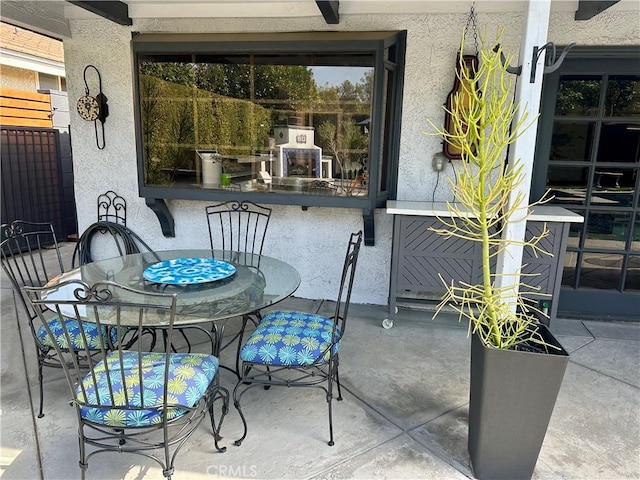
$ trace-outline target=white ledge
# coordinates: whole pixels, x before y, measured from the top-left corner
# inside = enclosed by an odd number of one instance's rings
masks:
[[[386,206],[386,213],[396,215],[432,216],[437,217],[449,217],[451,215],[446,202],[431,202],[405,201],[389,200]],[[532,221],[550,222],[567,223],[583,223],[584,219],[582,216],[559,206],[540,205],[532,207],[530,215],[526,219]],[[461,205],[453,203],[456,207],[461,208]]]

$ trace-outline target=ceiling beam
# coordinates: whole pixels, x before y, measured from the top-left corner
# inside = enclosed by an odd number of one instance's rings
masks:
[[[339,24],[339,0],[316,0],[316,3],[322,14],[327,24]]]
[[[574,19],[577,21],[580,20],[588,20],[594,17],[603,11],[615,4],[619,2],[619,0],[606,1],[580,0],[579,3],[578,10],[576,10]]]
[[[128,26],[132,25],[132,20],[129,16],[127,4],[120,1],[92,1],[68,0],[68,2],[121,25]]]

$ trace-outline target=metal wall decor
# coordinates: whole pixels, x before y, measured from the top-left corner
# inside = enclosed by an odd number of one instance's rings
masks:
[[[92,65],[87,65],[83,71],[83,75],[85,86],[85,95],[79,98],[77,102],[77,111],[81,118],[88,121],[93,121],[95,130],[96,142],[98,149],[104,149],[105,145],[105,141],[104,124],[109,114],[107,99],[106,95],[103,94],[102,89],[101,75],[96,67]],[[87,70],[91,68],[95,70],[98,80],[98,88],[99,92],[95,97],[91,95],[87,78]],[[100,122],[101,138],[98,133],[98,122]]]

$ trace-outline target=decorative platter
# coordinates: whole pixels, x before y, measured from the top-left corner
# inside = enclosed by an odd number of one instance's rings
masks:
[[[175,285],[188,285],[206,283],[221,280],[230,277],[236,272],[236,268],[230,263],[208,258],[180,258],[158,262],[146,268],[143,273],[143,277],[147,280],[152,282]]]

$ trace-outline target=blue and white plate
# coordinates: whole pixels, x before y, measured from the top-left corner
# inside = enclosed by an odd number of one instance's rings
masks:
[[[229,263],[208,258],[179,258],[171,260],[161,261],[146,268],[143,273],[143,277],[147,280],[152,282],[176,285],[187,285],[205,283],[228,278],[236,272],[236,268]]]

